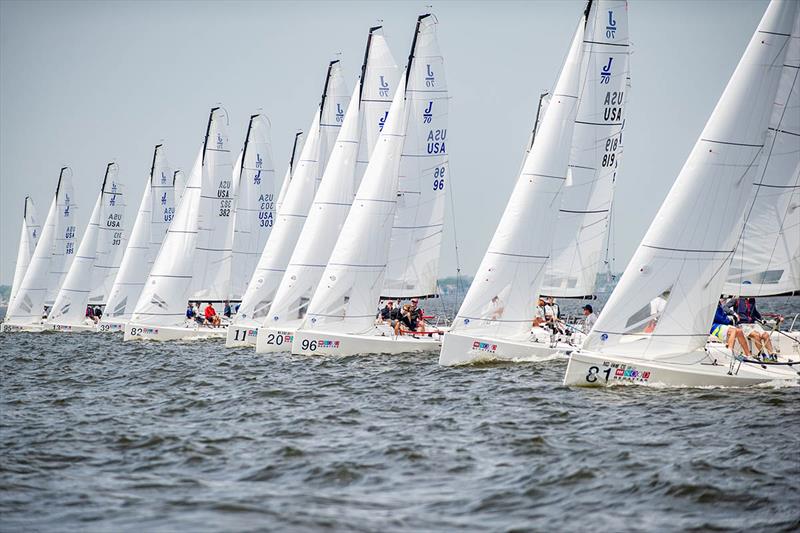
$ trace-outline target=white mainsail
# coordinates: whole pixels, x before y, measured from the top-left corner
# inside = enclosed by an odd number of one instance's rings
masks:
[[[177,172],[173,173],[167,160],[164,146],[160,144],[155,147],[150,172],[136,218],[113,286],[111,290],[101,322],[127,322],[130,318],[161,243],[174,216],[176,196],[175,181]]]
[[[275,172],[272,154],[270,124],[268,118],[260,113],[250,117],[246,139],[238,167],[239,173],[234,172],[233,180],[237,182],[236,207],[230,299],[240,301],[246,290],[247,286],[274,225],[275,193]]]
[[[742,225],[744,210],[753,193],[752,185],[757,179],[766,136],[798,3],[773,1],[768,8],[738,65],[684,166],[583,346],[583,350],[603,356],[610,354],[653,360],[663,360],[703,348]]]
[[[98,267],[98,260],[101,253],[109,253],[121,244],[121,237],[116,235],[122,232],[122,220],[124,211],[123,188],[117,180],[118,168],[115,163],[108,163],[100,191],[95,204],[86,230],[71,265],[48,316],[47,323],[62,325],[78,325],[84,323],[86,309],[93,288],[103,283],[107,269]]]
[[[383,288],[381,293],[384,297],[405,298],[416,296],[434,296],[437,292],[437,280],[445,212],[445,188],[450,182],[448,153],[446,149],[449,99],[442,55],[440,51],[435,29],[435,17],[431,15],[419,21],[413,44],[414,58],[408,63],[407,81],[413,89],[406,93],[406,111],[409,116],[421,119],[408,121],[401,163],[395,219]]]
[[[29,196],[25,197],[20,240],[14,276],[9,297],[9,308],[18,291],[30,263],[41,233],[41,227],[38,221],[33,201]]]
[[[306,221],[264,324],[270,327],[297,327],[301,322],[308,304],[319,282],[351,206],[359,183],[358,162],[369,160],[392,101],[388,95],[396,89],[399,71],[383,36],[373,26],[369,34],[362,72],[363,77],[352,95],[338,139]]]
[[[76,207],[72,199],[74,195],[71,170],[67,167],[63,167],[60,172],[57,188],[30,264],[20,285],[19,291],[9,306],[6,317],[6,322],[17,325],[40,324],[46,303],[47,296],[53,284],[61,285],[60,272],[68,267],[75,252],[75,227],[74,222]],[[57,291],[58,287],[54,287],[53,292]]]
[[[130,322],[144,325],[183,326],[185,322],[185,307],[192,294],[193,279],[201,267],[198,263],[201,255],[196,250],[199,240],[201,208],[223,209],[219,202],[211,202],[207,199],[213,194],[215,200],[222,200],[215,195],[220,189],[217,182],[207,178],[212,175],[223,176],[224,166],[220,160],[220,154],[226,155],[226,138],[222,136],[222,148],[219,147],[217,133],[221,132],[223,123],[228,120],[222,108],[216,107],[210,112],[206,138],[199,163],[191,172],[172,221],[136,304]],[[208,272],[208,265],[202,265],[202,270]],[[230,166],[226,178],[230,181]],[[216,170],[209,170],[206,166],[213,166]]]
[[[489,247],[453,323],[451,331],[473,335],[489,335],[493,338],[520,340],[529,338],[533,312],[549,256],[560,198],[567,177],[570,152],[579,104],[584,35],[591,42],[596,19],[590,16],[588,20],[582,17],[571,43],[570,49],[553,93],[534,138],[533,143]]]
[[[800,13],[795,21],[765,143],[765,158],[754,184],[754,200],[747,207],[745,225],[732,260],[728,278],[723,293],[739,296],[751,297],[800,293]]]
[[[292,170],[291,179],[276,218],[274,226],[243,297],[234,324],[257,326],[266,315],[282,278],[307,217],[318,182],[328,161],[321,145],[323,138],[331,133],[335,123],[337,132],[342,122],[337,122],[335,106],[343,101],[339,92],[345,88],[340,61],[332,61],[328,69],[322,99],[314,117],[298,161]],[[327,125],[323,126],[320,117],[327,117]],[[332,143],[326,150],[328,154],[333,147]],[[331,94],[326,91],[337,91]]]
[[[616,176],[619,168],[625,97],[629,68],[629,54],[627,4],[626,0],[610,1],[601,0],[592,2],[584,47],[580,100],[573,137],[569,178],[563,191],[552,243],[553,247],[541,292],[548,295],[562,297],[582,297],[594,294],[597,275],[605,261],[605,250]]]
[[[92,290],[89,295],[89,304],[96,305],[106,305],[122,260],[128,237],[124,228],[126,203],[122,185],[118,180],[119,166],[115,163],[110,163],[107,167],[104,183],[111,182],[106,202],[102,207],[96,253],[96,258],[93,268]]]
[[[219,107],[213,109],[209,119],[201,169],[202,187],[198,212],[197,231],[191,296],[191,300],[203,300],[220,301],[228,299],[230,294],[234,215],[235,211],[235,197],[232,180],[232,164],[227,130],[228,120],[227,112],[223,108]]]

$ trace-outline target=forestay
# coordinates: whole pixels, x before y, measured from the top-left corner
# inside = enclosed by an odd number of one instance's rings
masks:
[[[200,300],[222,301],[228,299],[230,292],[233,235],[234,207],[235,198],[232,189],[232,166],[227,128],[228,122],[227,112],[220,106],[212,111],[209,121],[204,149],[201,173],[202,177],[202,188],[198,213],[195,269],[193,273],[191,299]]]
[[[270,124],[268,118],[261,114],[251,115],[243,150],[233,176],[236,186],[236,207],[231,280],[231,300],[241,300],[274,225],[275,193],[275,172],[272,154]]]
[[[594,294],[597,275],[605,261],[605,251],[616,177],[619,169],[625,95],[629,72],[628,18],[626,0],[600,0],[592,3],[585,35],[580,100],[573,137],[569,177],[563,192],[553,239],[553,248],[541,292],[548,295],[563,297],[579,297]]]
[[[33,201],[29,196],[25,197],[21,232],[17,258],[14,276],[9,297],[9,308],[19,289],[32,258],[34,252],[41,233],[41,227],[38,221]]]
[[[176,196],[175,181],[177,172],[173,173],[167,160],[164,146],[160,144],[155,146],[151,169],[133,227],[101,321],[127,322],[130,318],[161,243],[174,216]]]
[[[391,101],[388,94],[396,89],[399,72],[383,36],[376,32],[379,28],[371,28],[362,72],[364,76],[352,95],[337,142],[310,210],[309,214],[271,307],[265,326],[298,326],[305,314],[306,308],[319,282],[353,201],[359,180],[357,161],[368,160],[371,154],[368,147],[374,147],[386,118]]]
[[[508,339],[526,339],[530,334],[532,315],[551,247],[552,236],[561,194],[567,175],[570,152],[579,100],[584,33],[586,18],[582,17],[572,41],[568,55],[521,172],[491,242],[452,326],[452,331]]]
[[[800,293],[800,14],[797,14],[775,101],[765,144],[765,159],[754,183],[754,201],[747,206],[745,225],[732,260],[728,280],[724,288],[724,293],[741,296],[761,296]]]
[[[318,181],[327,163],[322,145],[323,130],[327,136],[332,130],[332,122],[323,128],[320,117],[327,117],[335,123],[338,119],[331,109],[342,102],[341,94],[336,93],[330,94],[326,91],[342,91],[345,87],[342,71],[339,61],[332,61],[329,66],[320,105],[315,114],[298,161],[292,172],[291,179],[270,236],[265,246],[241,303],[234,323],[258,325],[266,316],[306,220],[315,192]],[[343,111],[342,116],[338,123],[340,128],[345,116]]]
[[[74,259],[49,313],[47,322],[51,324],[77,325],[84,323],[86,309],[92,289],[104,280],[106,269],[97,267],[100,252],[109,253],[121,244],[122,223],[124,208],[122,185],[117,181],[118,168],[115,163],[108,163],[102,185],[88,224]]]
[[[447,132],[449,99],[444,69],[444,61],[438,45],[435,16],[429,15],[419,20],[413,43],[414,54],[407,67],[408,89],[406,93],[406,111],[413,120],[409,120],[401,163],[396,212],[388,260],[386,276],[381,294],[386,297],[400,298],[435,295],[445,212],[445,188],[450,182]]]
[[[583,346],[585,351],[653,359],[666,359],[675,354],[684,354],[705,347],[718,296],[722,291],[735,245],[743,224],[743,213],[753,191],[752,184],[757,179],[765,138],[798,3],[772,1],[759,26],[684,166]]]

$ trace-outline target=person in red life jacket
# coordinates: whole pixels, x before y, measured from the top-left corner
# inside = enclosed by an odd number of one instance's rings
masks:
[[[216,311],[211,302],[208,302],[208,304],[204,311],[205,321],[206,319],[206,325],[210,325],[214,327],[219,327],[221,322],[219,315],[217,315]]]
[[[737,317],[745,336],[751,339],[755,345],[757,354],[761,354],[766,347],[766,356],[770,359],[777,360],[777,356],[774,349],[768,332],[764,331],[760,324],[763,318],[756,307],[755,297],[739,298],[734,301],[733,306]]]

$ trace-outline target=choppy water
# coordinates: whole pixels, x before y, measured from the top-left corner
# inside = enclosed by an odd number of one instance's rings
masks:
[[[167,344],[122,343],[120,337],[86,334],[0,334],[0,530],[108,531],[393,530],[686,530],[735,529],[796,531],[800,526],[800,388],[660,389],[621,387],[608,390],[571,390],[560,385],[566,363],[495,365],[452,369],[437,367],[435,356],[361,357],[334,359],[258,355],[247,349],[227,351],[221,341]]]

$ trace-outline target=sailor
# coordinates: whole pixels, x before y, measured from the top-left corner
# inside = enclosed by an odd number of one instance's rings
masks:
[[[400,318],[397,322],[395,329],[396,334],[402,334],[401,327],[405,327],[406,330],[411,331],[416,331],[416,324],[412,317],[412,312],[410,304],[405,304],[402,308]]]
[[[415,330],[423,332],[425,331],[424,313],[422,309],[418,307],[419,300],[415,298],[411,300],[411,317],[413,322],[415,326]]]
[[[545,323],[545,317],[544,308],[545,304],[543,299],[539,297],[536,307],[534,311],[534,318],[532,323],[532,327],[539,327]]]
[[[94,314],[95,316],[98,320],[102,318],[103,312],[100,306],[95,306],[94,309]]]
[[[95,323],[99,322],[94,313],[94,310],[90,304],[86,309],[85,314],[87,321],[91,321]]]
[[[214,327],[220,327],[220,318],[216,311],[211,302],[208,303],[204,311],[205,321],[204,325],[210,325]]]
[[[380,317],[381,321],[389,323],[391,327],[394,327],[396,322],[399,318],[400,314],[399,310],[394,307],[394,303],[392,300],[388,300],[385,306],[381,309],[380,313]]]
[[[756,307],[755,297],[737,298],[733,303],[736,315],[743,331],[745,336],[754,342],[757,352],[761,355],[765,347],[767,357],[772,360],[777,360],[777,356],[774,349],[768,332],[764,331],[760,324],[764,320]]]
[[[194,319],[195,315],[195,311],[193,306],[191,302],[190,301],[187,305],[186,313],[185,314],[187,319],[191,320]]]
[[[588,333],[593,327],[598,317],[597,313],[594,312],[591,304],[587,304],[583,306],[584,324],[584,333]]]
[[[750,357],[750,350],[744,334],[742,330],[734,326],[732,318],[727,315],[723,307],[725,299],[721,298],[717,307],[711,329],[710,334],[718,339],[725,344],[732,351],[737,341],[738,341],[746,357]]]
[[[227,318],[231,318],[232,313],[232,309],[229,301],[225,299],[224,306],[223,315]]]

